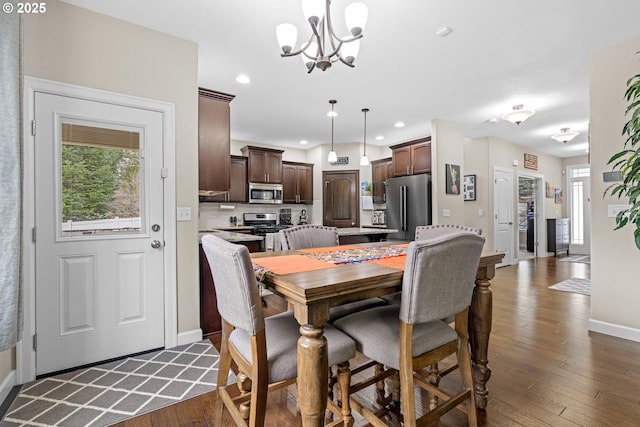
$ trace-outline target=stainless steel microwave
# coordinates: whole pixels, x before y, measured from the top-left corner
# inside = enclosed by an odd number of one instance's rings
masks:
[[[283,189],[282,184],[251,183],[249,183],[249,203],[258,203],[279,204],[283,203]]]

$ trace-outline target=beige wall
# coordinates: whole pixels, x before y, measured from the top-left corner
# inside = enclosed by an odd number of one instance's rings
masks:
[[[183,332],[199,328],[198,246],[197,225],[198,202],[197,139],[197,68],[198,64],[196,44],[95,13],[57,1],[49,1],[47,5],[47,14],[24,16],[24,75],[174,103],[175,107],[176,175],[176,193],[177,206],[192,207],[192,222],[177,222],[177,263],[178,331]]]
[[[15,367],[15,347],[6,351],[0,353],[0,384],[3,382]],[[3,399],[2,400],[3,393],[9,391],[0,389],[0,405]]]
[[[477,190],[476,201],[464,202],[464,224],[481,228],[486,239],[485,250],[494,251],[493,234],[493,171],[496,166],[513,170],[514,200],[513,213],[517,215],[517,177],[518,173],[544,177],[544,182],[551,181],[555,187],[560,187],[566,194],[562,160],[556,157],[540,153],[506,141],[491,137],[487,137],[464,141],[464,174],[475,174]],[[554,198],[545,198],[543,189],[543,207],[537,212],[545,218],[554,218],[563,216],[563,205],[555,204]],[[524,153],[528,153],[538,155],[538,170],[532,170],[523,168]],[[541,256],[546,253],[546,243],[545,232],[539,234],[539,242],[543,249],[539,252]],[[513,166],[513,160],[518,160],[518,166]],[[514,248],[518,247],[516,239],[514,241]],[[518,238],[514,232],[514,239]],[[479,215],[479,209],[483,214]]]
[[[624,139],[620,133],[627,119],[624,114],[627,104],[623,97],[628,79],[640,72],[640,55],[636,54],[640,47],[640,34],[630,39],[610,47],[596,51],[592,54],[590,62],[590,119],[591,169],[592,267],[591,271],[592,287],[590,329],[640,341],[640,317],[638,313],[638,302],[640,298],[640,287],[638,283],[640,252],[633,243],[633,230],[629,227],[614,232],[615,218],[607,218],[607,204],[627,204],[624,200],[602,196],[607,185],[602,178],[602,173],[612,169],[605,164],[613,154],[623,148]]]
[[[452,122],[440,119],[436,119],[431,122],[432,133],[431,138],[432,192],[432,224],[464,224],[465,209],[461,187],[458,195],[446,194],[445,184],[446,180],[445,173],[445,164],[460,165],[460,182],[462,187],[463,177],[467,172],[464,165],[464,135],[462,126]],[[443,216],[443,210],[448,210],[451,216]]]

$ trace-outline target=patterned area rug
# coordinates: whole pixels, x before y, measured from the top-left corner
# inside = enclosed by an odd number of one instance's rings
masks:
[[[574,262],[590,264],[591,263],[590,256],[591,255],[569,255],[571,256],[561,257],[563,258],[558,258],[558,261],[567,262]]]
[[[591,295],[591,283],[590,279],[575,278],[571,278],[555,284],[548,287],[551,289],[562,291],[577,293],[585,295]]]
[[[216,385],[219,354],[207,339],[199,342],[128,358],[35,381],[25,384],[0,423],[1,427],[18,426],[106,426],[214,390]]]

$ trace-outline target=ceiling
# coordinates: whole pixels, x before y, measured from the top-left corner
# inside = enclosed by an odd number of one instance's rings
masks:
[[[526,1],[500,0],[361,0],[369,6],[369,17],[354,69],[338,63],[323,73],[318,68],[308,75],[299,57],[282,58],[275,37],[275,26],[286,21],[298,27],[298,44],[311,33],[303,17],[299,0],[194,0],[186,1],[164,0],[66,0],[66,2],[195,42],[199,45],[199,86],[236,95],[231,105],[231,139],[286,147],[305,148],[330,143],[331,125],[329,99],[336,99],[335,143],[363,142],[363,108],[367,107],[367,144],[388,145],[429,135],[431,119],[443,119],[461,124],[467,138],[493,136],[524,146],[532,150],[561,157],[586,155],[589,115],[589,56],[592,51],[637,34],[640,0],[548,0]],[[517,104],[536,110],[535,116],[518,126],[500,119]],[[352,0],[334,0],[331,8],[336,32],[342,36],[347,34],[343,16],[344,7]],[[565,126],[581,134],[565,145],[549,137]],[[444,26],[454,29],[448,37],[438,37],[435,32]],[[241,85],[234,80],[239,73],[251,78],[251,84]],[[396,120],[406,123],[404,128],[394,128]],[[385,136],[383,141],[374,140],[379,135]]]

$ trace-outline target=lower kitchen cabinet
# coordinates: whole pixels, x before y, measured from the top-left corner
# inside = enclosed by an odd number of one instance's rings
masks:
[[[199,246],[199,259],[200,281],[200,327],[203,333],[203,337],[220,332],[222,325],[222,320],[218,310],[217,300],[215,290],[215,286],[210,268],[205,254],[201,244]],[[242,242],[247,246],[250,252],[256,252],[260,250],[260,241]]]

